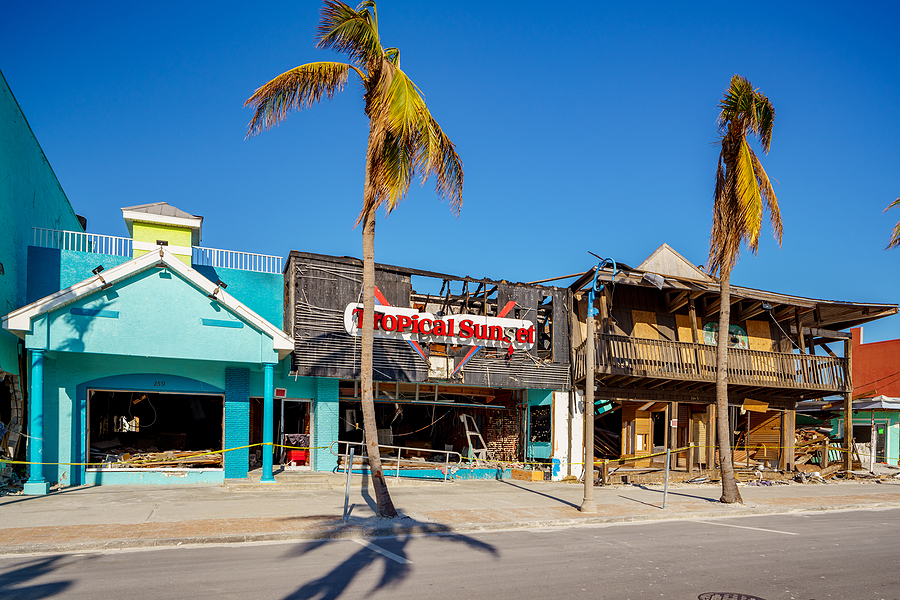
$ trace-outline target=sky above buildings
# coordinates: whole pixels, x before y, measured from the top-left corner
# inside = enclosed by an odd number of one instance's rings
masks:
[[[745,250],[731,278],[734,284],[817,298],[888,303],[900,302],[900,251],[883,250],[900,213],[881,213],[900,193],[900,53],[897,42],[900,3],[673,3],[422,2],[382,0],[378,5],[382,43],[400,48],[401,66],[423,91],[432,113],[455,144],[466,169],[463,208],[458,219],[434,192],[434,181],[414,185],[406,201],[386,219],[380,212],[376,233],[376,261],[460,275],[526,282],[583,271],[596,262],[588,251],[636,266],[664,241],[697,265],[706,263],[717,153],[717,103],[735,72],[745,76],[774,102],[776,117],[771,152],[760,159],[775,184],[784,223],[784,245],[779,248],[766,228],[757,257]],[[344,92],[249,140],[244,138],[251,111],[242,105],[258,86],[298,64],[339,58],[313,46],[320,2],[215,3],[16,3],[6,8],[0,23],[0,67],[74,207],[95,234],[128,235],[119,208],[162,200],[204,218],[203,246],[286,256],[292,250],[361,257],[361,230],[352,228],[361,204],[367,126],[359,84],[352,77]],[[865,341],[900,338],[900,315],[865,327]]]

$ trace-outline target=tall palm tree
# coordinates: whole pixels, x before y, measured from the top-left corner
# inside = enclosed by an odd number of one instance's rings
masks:
[[[386,485],[379,453],[373,396],[372,359],[374,323],[374,240],[376,211],[382,207],[388,215],[405,196],[414,176],[419,173],[423,182],[434,174],[438,191],[458,216],[462,204],[463,168],[454,146],[430,113],[418,88],[400,68],[398,48],[383,48],[378,31],[377,10],[375,0],[365,0],[355,9],[337,0],[325,0],[317,33],[317,48],[330,49],[348,55],[350,62],[316,62],[299,66],[276,77],[258,89],[245,103],[256,110],[248,128],[248,138],[277,124],[293,109],[302,110],[343,89],[352,70],[361,80],[369,125],[362,209],[356,221],[357,226],[362,224],[363,250],[363,317],[361,359],[362,405],[367,452],[379,517],[393,517],[397,514]]]
[[[735,74],[719,103],[720,112],[718,122],[721,148],[716,176],[714,203],[714,216],[710,240],[710,274],[719,274],[721,295],[717,347],[716,386],[716,423],[723,491],[720,501],[727,503],[742,502],[735,479],[730,442],[727,383],[727,348],[730,319],[730,274],[737,261],[741,244],[745,241],[753,254],[757,252],[763,212],[768,210],[775,238],[781,244],[783,230],[777,199],[768,176],[747,141],[747,134],[754,134],[767,154],[770,147],[775,113],[771,101],[751,85],[748,80]]]
[[[891,239],[887,247],[887,249],[895,248],[900,246],[900,222],[898,222],[893,229]],[[884,211],[885,212],[900,205],[900,198],[898,198],[890,204]]]

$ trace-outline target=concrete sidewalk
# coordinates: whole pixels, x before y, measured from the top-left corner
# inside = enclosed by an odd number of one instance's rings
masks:
[[[14,495],[0,497],[0,554],[74,551],[210,543],[313,539],[419,533],[463,532],[530,527],[549,527],[669,519],[691,519],[813,511],[900,507],[900,481],[869,483],[790,484],[765,487],[741,486],[744,505],[724,505],[717,502],[721,488],[715,485],[670,484],[667,507],[662,509],[663,486],[625,486],[595,487],[598,514],[586,515],[577,510],[583,495],[582,485],[555,482],[481,481],[411,483],[391,486],[392,499],[403,518],[388,521],[374,518],[374,497],[367,480],[354,476],[350,495],[351,513],[348,523],[341,522],[344,499],[343,475],[330,476],[331,489],[309,490],[251,486],[119,486],[66,488],[42,497]]]

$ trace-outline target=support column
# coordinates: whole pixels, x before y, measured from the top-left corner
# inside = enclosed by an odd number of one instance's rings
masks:
[[[853,432],[852,423],[852,397],[853,393],[852,372],[852,339],[844,341],[844,356],[847,360],[846,373],[846,381],[845,385],[847,390],[844,395],[844,428],[843,445],[845,450],[844,455],[844,470],[851,471],[852,467]]]
[[[28,402],[28,411],[29,421],[27,447],[27,455],[29,463],[29,477],[25,484],[23,494],[28,495],[46,495],[49,491],[49,483],[44,479],[43,470],[43,437],[45,433],[43,423],[43,365],[45,350],[31,350],[30,382],[31,386]]]
[[[273,472],[273,456],[274,452],[273,441],[273,433],[274,429],[273,416],[274,378],[274,364],[264,364],[263,437],[262,460],[262,472],[260,481],[267,483],[275,483]]]

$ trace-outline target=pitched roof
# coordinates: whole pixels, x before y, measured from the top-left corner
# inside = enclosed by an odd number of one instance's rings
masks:
[[[40,315],[51,312],[80,298],[106,288],[110,285],[154,267],[162,265],[181,276],[187,282],[206,295],[211,295],[216,289],[216,301],[249,325],[273,339],[273,346],[281,360],[294,349],[293,340],[282,331],[213,283],[161,246],[158,249],[84,280],[14,311],[2,317],[2,327],[23,338],[32,328],[32,320]]]
[[[197,217],[164,202],[157,202],[129,207],[125,207],[120,210],[124,211],[128,211],[132,212],[189,219],[203,218]]]
[[[637,270],[658,274],[664,276],[684,278],[704,281],[714,281],[711,277],[690,262],[667,244],[663,244],[638,266]]]

